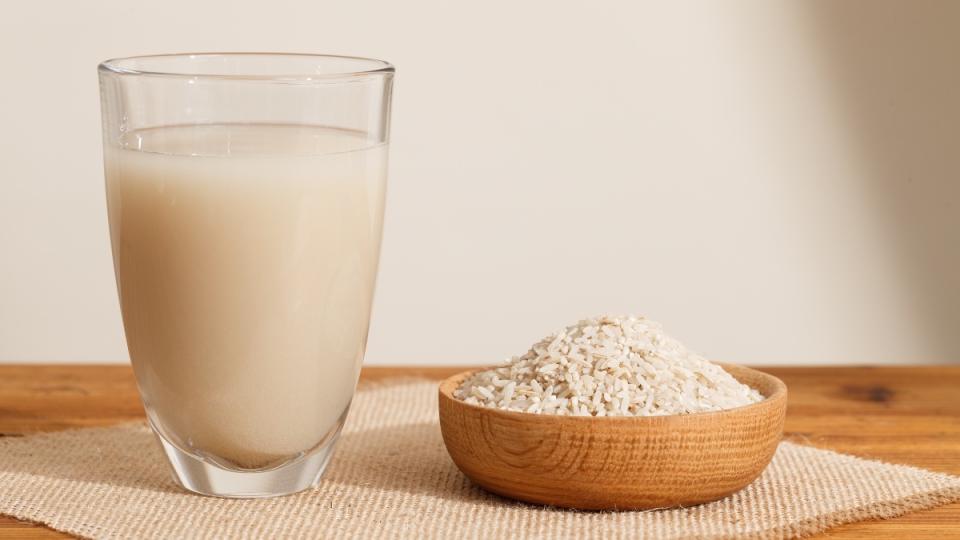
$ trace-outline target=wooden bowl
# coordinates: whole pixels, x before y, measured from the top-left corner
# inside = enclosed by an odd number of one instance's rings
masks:
[[[453,397],[453,393],[471,372],[460,373],[442,382],[439,391],[439,417],[444,443],[455,464],[469,478],[492,493],[532,503],[582,509],[646,509],[688,506],[716,500],[739,491],[755,480],[769,463],[782,436],[787,400],[787,388],[778,378],[741,366],[721,364],[736,379],[758,390],[766,399],[762,402],[723,411],[667,416],[639,417],[580,417],[514,412],[471,405]]]

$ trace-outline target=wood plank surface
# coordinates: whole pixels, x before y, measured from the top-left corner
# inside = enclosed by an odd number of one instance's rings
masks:
[[[785,434],[790,440],[870,458],[918,466],[960,476],[960,366],[929,367],[782,367],[760,368],[783,379],[790,391]],[[129,366],[71,365],[0,365],[0,437],[17,437],[36,432],[110,424],[144,417]],[[837,527],[824,534],[823,538],[960,538],[960,504],[954,504],[889,520],[864,522]],[[438,380],[465,368],[367,367],[361,377],[365,380],[381,380],[396,377],[424,377]],[[0,516],[0,538],[62,538],[66,536],[46,528]]]

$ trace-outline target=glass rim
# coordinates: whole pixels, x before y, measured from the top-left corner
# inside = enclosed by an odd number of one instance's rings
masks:
[[[312,53],[264,52],[187,52],[133,56],[113,58],[102,61],[98,66],[98,72],[124,76],[138,76],[235,81],[251,81],[289,83],[307,83],[349,79],[368,76],[382,75],[389,76],[395,74],[395,67],[387,61],[366,57]],[[144,69],[133,67],[139,62],[170,60],[192,60],[200,58],[216,58],[219,57],[273,57],[287,59],[312,59],[323,61],[356,62],[358,69],[345,69],[319,73],[294,70],[290,73],[258,73],[254,71],[246,73],[216,73],[192,72],[184,70]]]

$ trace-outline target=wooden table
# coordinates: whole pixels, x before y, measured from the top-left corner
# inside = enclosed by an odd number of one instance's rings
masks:
[[[936,367],[792,367],[760,368],[785,380],[790,392],[786,432],[789,439],[843,452],[960,475],[960,366]],[[129,366],[0,366],[0,436],[15,437],[31,433],[86,426],[106,425],[144,417]],[[960,503],[884,521],[850,524],[831,530],[824,537],[851,538],[960,538]],[[421,376],[437,380],[460,370],[456,368],[427,368],[373,367],[364,369],[362,379],[373,380],[399,376]],[[0,516],[0,538],[52,538],[66,536],[40,526]]]

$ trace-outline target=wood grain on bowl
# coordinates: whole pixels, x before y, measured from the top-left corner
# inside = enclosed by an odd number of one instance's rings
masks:
[[[645,509],[695,505],[725,497],[752,483],[770,462],[783,433],[787,396],[786,386],[776,377],[745,367],[722,364],[738,380],[760,391],[767,398],[758,403],[723,411],[670,416],[636,417],[581,417],[515,412],[469,405],[454,397],[453,392],[471,372],[463,372],[440,383],[439,414],[443,438],[450,456],[463,473],[485,489],[504,496],[533,503],[583,509]]]

